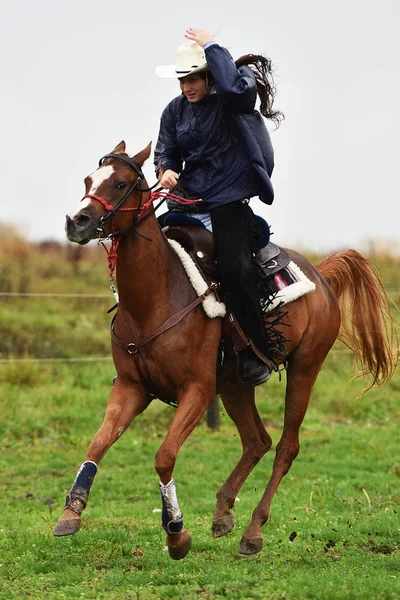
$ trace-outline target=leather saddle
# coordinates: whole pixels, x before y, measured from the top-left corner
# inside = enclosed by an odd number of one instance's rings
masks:
[[[181,244],[190,255],[197,265],[202,273],[206,276],[208,281],[217,281],[215,254],[215,243],[213,234],[206,227],[186,226],[171,226],[163,228],[163,232],[166,237],[174,240]],[[266,246],[257,251],[255,258],[257,264],[263,272],[263,277],[270,277],[274,275],[289,264],[290,258],[286,251],[282,248],[271,242],[269,242]]]
[[[165,236],[176,241],[187,251],[198,267],[200,271],[206,278],[207,282],[217,282],[216,264],[215,257],[215,242],[213,234],[209,230],[204,227],[188,226],[168,226],[162,229]]]

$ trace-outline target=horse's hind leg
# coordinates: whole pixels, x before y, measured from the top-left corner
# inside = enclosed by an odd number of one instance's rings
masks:
[[[237,427],[242,443],[242,455],[234,469],[217,494],[217,502],[212,523],[213,536],[217,538],[227,534],[234,526],[234,518],[230,510],[234,505],[235,499],[242,485],[258,462],[270,448],[272,441],[265,429],[255,405],[255,391],[253,386],[238,384],[227,389],[220,395],[226,410]]]
[[[103,423],[88,447],[85,460],[80,469],[68,495],[65,509],[55,528],[54,535],[59,536],[71,535],[80,529],[81,511],[85,508],[92,483],[97,470],[98,464],[112,444],[121,436],[136,416],[142,412],[148,405],[150,401],[142,392],[134,388],[119,383],[117,379],[111,393]]]
[[[276,455],[273,467],[273,471],[265,492],[260,502],[253,513],[251,522],[242,536],[239,552],[243,554],[254,554],[261,550],[263,543],[262,527],[268,519],[272,500],[280,482],[291,466],[299,451],[299,430],[307,409],[312,388],[327,352],[317,354],[309,353],[306,361],[302,360],[296,351],[290,356],[287,377],[287,385],[285,401],[285,412],[283,432],[276,449]]]

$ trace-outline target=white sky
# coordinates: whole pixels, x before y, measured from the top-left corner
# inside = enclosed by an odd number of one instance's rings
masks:
[[[64,216],[83,194],[83,178],[95,169],[99,158],[124,138],[131,154],[138,152],[151,138],[155,144],[162,109],[179,91],[175,80],[160,80],[154,73],[155,65],[174,63],[176,47],[183,42],[186,27],[200,27],[218,34],[217,41],[229,48],[234,58],[247,53],[266,53],[276,65],[278,90],[276,106],[286,114],[286,120],[272,136],[276,165],[273,177],[275,201],[271,208],[254,199],[251,206],[271,223],[275,242],[292,246],[329,250],[345,247],[359,247],[368,239],[390,239],[397,243],[399,226],[400,90],[400,2],[396,0],[294,0],[239,2],[235,0],[207,0],[189,2],[185,0],[140,2],[132,0],[20,0],[13,2],[1,1],[0,39],[1,177],[1,222],[18,223],[30,239],[64,239]],[[150,162],[145,170],[150,184],[155,181]]]

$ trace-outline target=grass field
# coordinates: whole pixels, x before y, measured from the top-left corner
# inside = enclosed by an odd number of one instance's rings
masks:
[[[227,536],[215,541],[209,533],[216,493],[240,456],[240,444],[234,427],[222,410],[220,431],[211,433],[203,421],[181,450],[174,475],[186,525],[193,534],[193,549],[183,561],[173,563],[165,550],[159,510],[161,505],[154,459],[174,410],[155,401],[107,454],[100,467],[78,535],[66,538],[53,538],[52,529],[63,508],[64,499],[91,438],[102,421],[114,371],[111,362],[88,364],[0,363],[1,407],[0,430],[0,598],[74,598],[143,600],[161,598],[212,600],[221,598],[290,600],[295,599],[389,599],[400,598],[400,465],[399,440],[400,379],[397,373],[385,387],[358,399],[361,381],[347,382],[352,372],[352,357],[337,347],[329,356],[314,389],[311,404],[301,431],[301,452],[276,494],[269,523],[264,528],[265,544],[261,553],[251,557],[238,556],[239,540],[266,485],[272,464],[274,448],[260,463],[241,490],[235,508],[236,528]],[[68,357],[88,355],[105,356],[109,350],[107,309],[113,303],[111,299],[3,299],[0,311],[2,339],[0,348],[2,357]],[[106,292],[106,269],[104,263],[87,277],[93,257],[75,266],[48,258],[30,264],[30,285],[22,264],[20,274],[27,291],[53,291]],[[275,447],[282,427],[284,384],[276,376],[258,392],[258,406]],[[381,264],[387,289],[400,289],[399,264],[394,261]],[[47,278],[41,275],[45,267],[49,269]]]

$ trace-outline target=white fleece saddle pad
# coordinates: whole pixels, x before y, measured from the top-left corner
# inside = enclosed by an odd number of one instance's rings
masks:
[[[271,290],[270,301],[265,311],[270,312],[278,305],[285,305],[305,295],[314,291],[316,287],[292,260],[289,265],[274,275],[269,286]],[[175,240],[167,238],[168,242],[177,254],[195,291],[199,296],[207,290],[208,286],[194,261],[182,246]],[[202,304],[205,312],[209,318],[224,317],[226,313],[226,308],[225,304],[217,300],[214,294],[210,294],[203,300]]]

